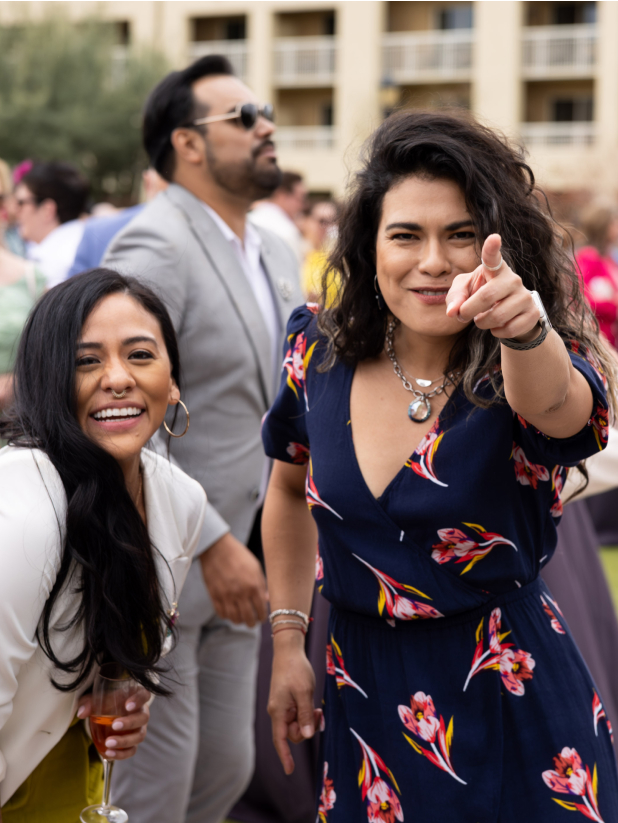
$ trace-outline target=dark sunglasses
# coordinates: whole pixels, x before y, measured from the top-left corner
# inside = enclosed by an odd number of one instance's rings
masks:
[[[238,120],[244,129],[249,130],[254,128],[259,117],[263,117],[270,122],[274,122],[274,110],[272,104],[265,104],[261,107],[253,103],[246,103],[242,104],[237,104],[233,111],[225,114],[215,115],[204,117],[193,121],[192,125],[206,125],[210,123],[227,120]]]

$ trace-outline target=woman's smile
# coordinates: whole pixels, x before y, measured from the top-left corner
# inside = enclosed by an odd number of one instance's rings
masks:
[[[415,295],[418,300],[426,305],[440,305],[444,304],[449,290],[448,286],[443,288],[433,288],[413,289],[409,290]]]
[[[125,431],[143,423],[144,419],[147,415],[144,406],[133,401],[126,401],[123,403],[115,403],[107,405],[97,410],[89,415],[89,420],[103,431],[110,432],[114,432]]]

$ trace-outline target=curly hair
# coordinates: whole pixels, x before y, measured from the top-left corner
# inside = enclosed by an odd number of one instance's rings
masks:
[[[361,170],[352,179],[349,194],[341,213],[338,238],[324,281],[325,288],[335,271],[340,282],[337,302],[320,312],[318,324],[327,345],[321,368],[327,371],[338,359],[353,365],[366,358],[377,357],[384,348],[389,312],[377,310],[374,289],[376,240],[385,193],[409,175],[453,181],[460,187],[477,234],[478,255],[484,238],[495,232],[501,234],[503,258],[529,289],[538,291],[554,328],[563,340],[577,342],[608,378],[610,407],[616,412],[614,359],[599,337],[597,321],[584,298],[574,260],[572,237],[554,220],[546,197],[535,183],[533,172],[524,161],[522,150],[509,144],[506,138],[462,113],[411,110],[398,112],[385,120],[366,143]],[[487,330],[481,330],[471,323],[460,333],[452,349],[446,371],[461,371],[464,394],[476,406],[487,406],[504,400],[500,364],[500,341]],[[478,379],[488,375],[494,395],[482,397],[473,391]]]

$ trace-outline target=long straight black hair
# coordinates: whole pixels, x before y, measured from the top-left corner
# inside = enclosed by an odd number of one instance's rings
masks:
[[[171,375],[180,387],[180,365],[177,341],[171,319],[161,300],[147,287],[108,269],[95,269],[79,275],[48,291],[33,309],[22,334],[16,359],[14,403],[0,423],[0,434],[16,447],[39,448],[47,455],[62,479],[67,498],[66,535],[59,572],[40,619],[37,635],[41,647],[59,671],[75,677],[51,680],[62,692],[76,689],[89,675],[94,664],[112,660],[124,667],[132,677],[153,693],[170,694],[158,679],[160,659],[168,621],[155,563],[156,548],[151,543],[148,532],[127,489],[121,467],[114,457],[86,436],[77,420],[76,383],[76,350],[85,321],[102,299],[113,294],[127,294],[158,320],[171,363]],[[50,639],[50,621],[58,597],[70,586],[81,595],[78,608],[63,630],[83,624],[85,639],[83,648],[72,660],[59,660]]]

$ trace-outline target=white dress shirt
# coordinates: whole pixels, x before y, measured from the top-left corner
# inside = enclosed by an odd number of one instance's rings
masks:
[[[295,254],[300,267],[303,265],[307,250],[301,233],[297,225],[281,207],[271,202],[262,202],[251,211],[248,216],[249,221],[253,224],[271,231],[287,243]]]
[[[28,258],[35,262],[45,277],[48,289],[64,281],[71,267],[84,231],[85,221],[81,220],[73,220],[62,224],[52,231],[38,244],[28,244],[27,253]]]
[[[246,221],[244,244],[224,220],[207,203],[201,203],[232,247],[252,289],[267,328],[271,342],[273,369],[273,374],[277,375],[279,371],[281,354],[279,350],[280,330],[279,318],[269,280],[261,261],[261,239],[258,233],[250,223]]]

